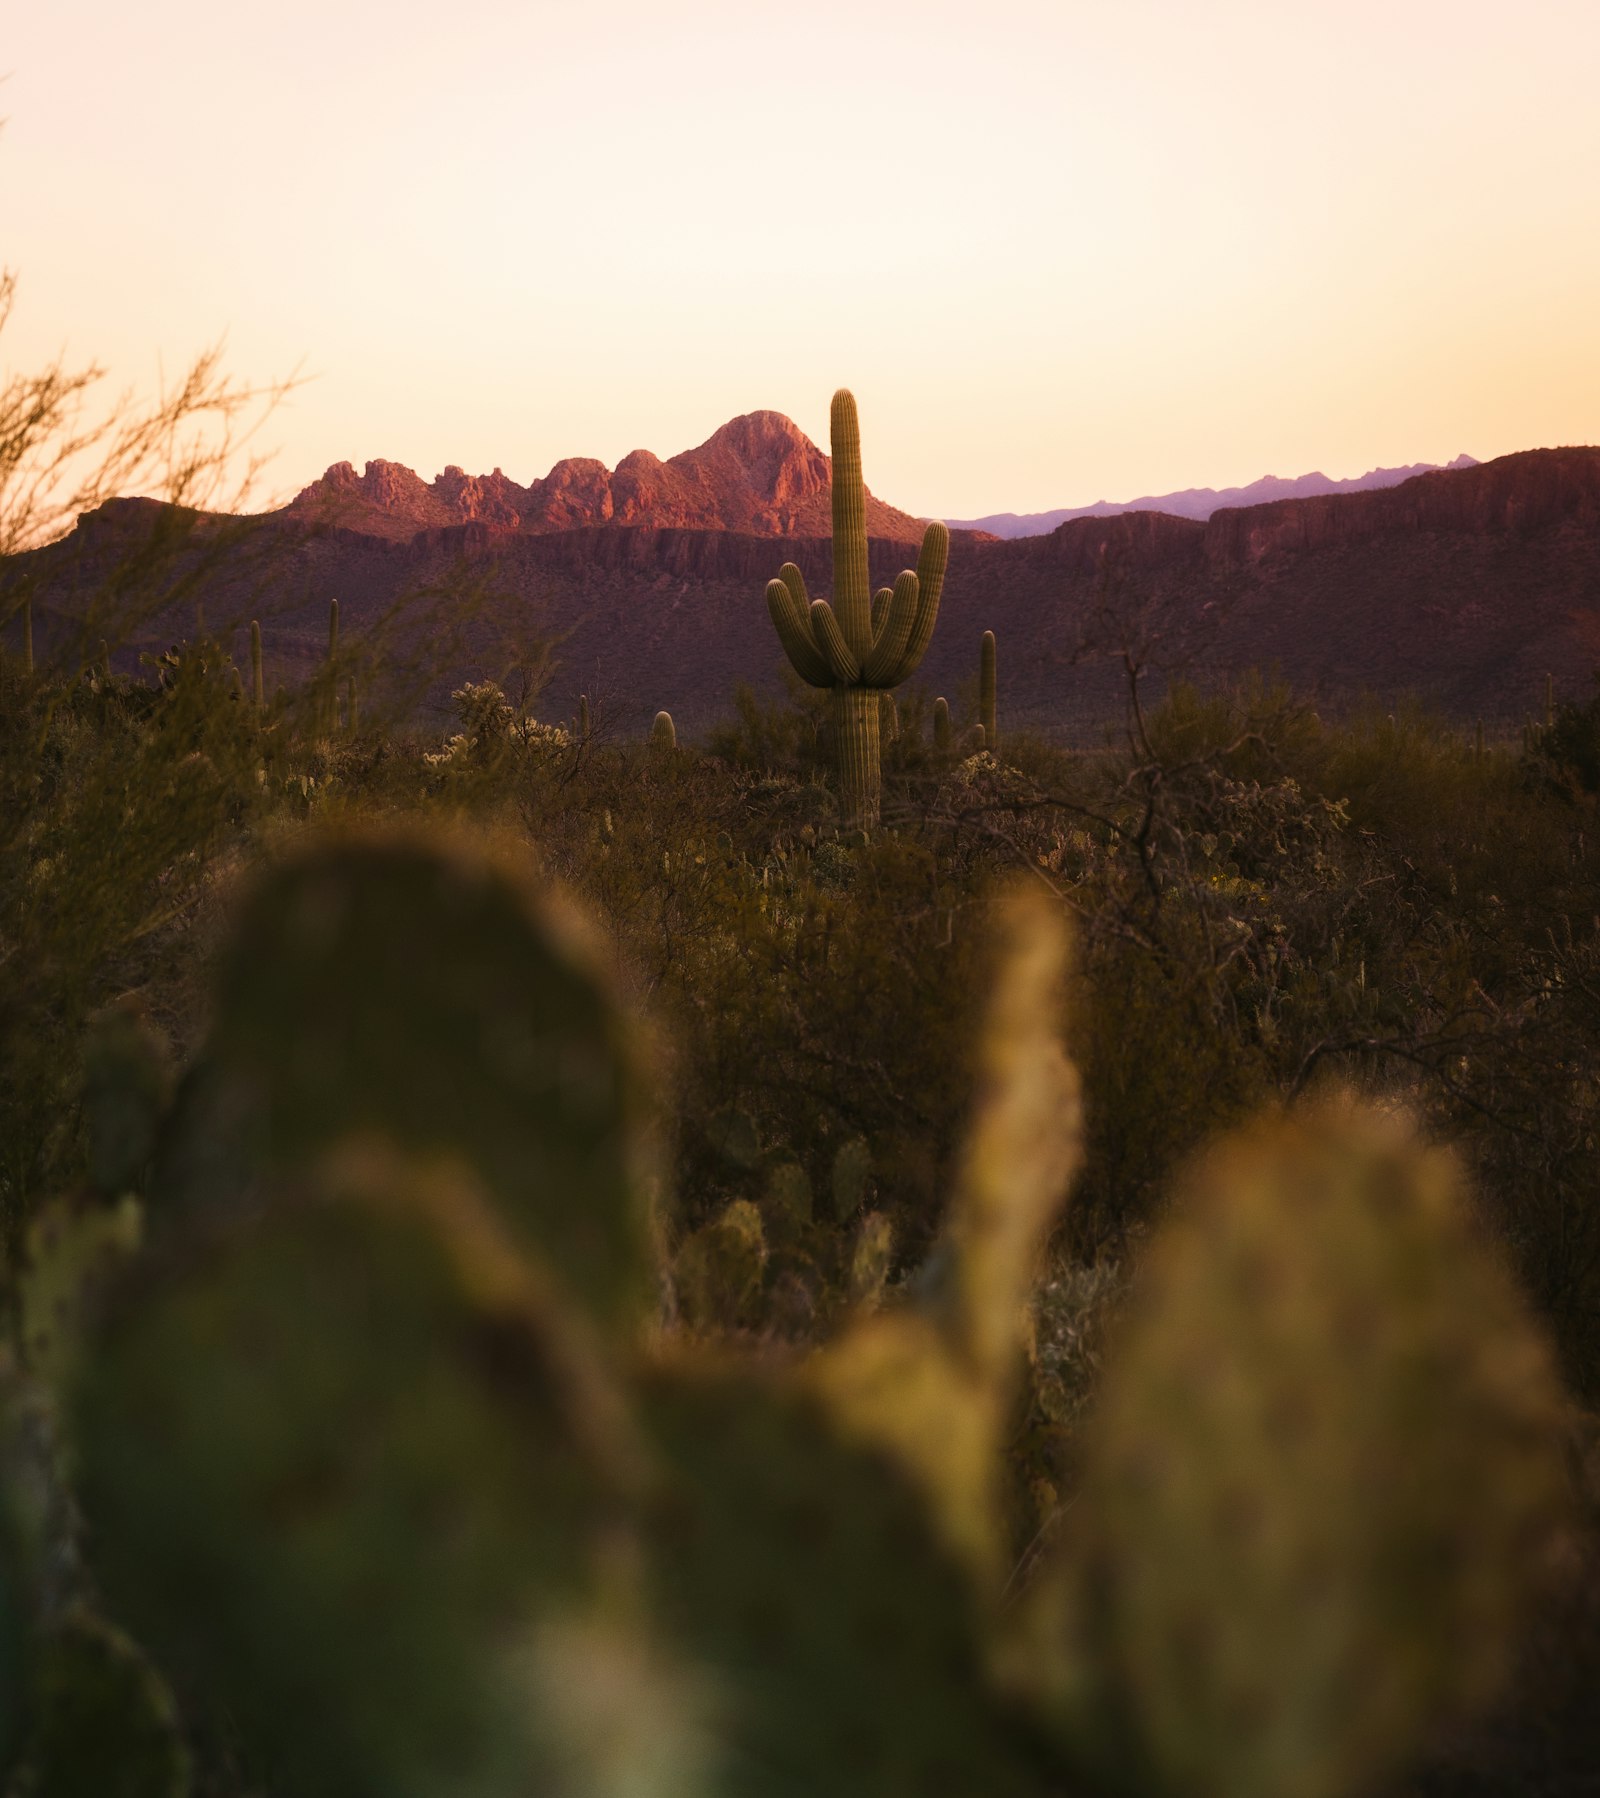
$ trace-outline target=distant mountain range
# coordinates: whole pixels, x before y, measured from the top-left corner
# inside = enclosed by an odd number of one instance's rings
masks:
[[[1015,540],[956,530],[941,616],[917,683],[959,706],[975,682],[982,632],[998,635],[1003,729],[1031,725],[1067,741],[1096,742],[1126,704],[1120,645],[1134,642],[1156,689],[1176,672],[1209,682],[1252,668],[1275,668],[1304,695],[1338,710],[1369,696],[1387,707],[1409,693],[1455,718],[1511,725],[1543,705],[1547,670],[1559,697],[1587,698],[1600,660],[1600,448],[1541,449],[1417,475],[1396,484],[1215,509],[1206,521],[1149,509],[1071,519],[1049,533]],[[795,559],[817,595],[831,587],[829,461],[788,419],[756,412],[667,463],[636,451],[616,469],[570,460],[529,485],[450,470],[431,483],[392,463],[337,466],[284,509],[249,519],[202,520],[191,550],[117,649],[119,668],[194,631],[196,610],[246,658],[249,620],[261,619],[269,684],[303,682],[326,655],[329,598],[339,598],[342,642],[375,632],[423,678],[435,713],[462,679],[507,676],[509,642],[552,643],[555,661],[540,715],[567,717],[585,691],[617,728],[644,731],[659,706],[691,737],[727,714],[739,681],[781,695],[784,663],[762,595],[782,561]],[[0,617],[15,609],[7,592],[31,592],[38,650],[87,654],[115,625],[101,612],[171,510],[152,500],[115,500],[82,517],[72,534],[42,550],[0,561]],[[869,503],[872,578],[882,584],[916,560],[920,521],[875,499]]]
[[[1334,480],[1318,471],[1288,479],[1270,475],[1243,486],[1222,489],[1194,488],[1122,502],[1099,501],[1089,506],[1028,514],[1000,513],[969,520],[947,520],[953,528],[968,528],[1008,539],[1046,535],[1064,523],[1084,517],[1108,517],[1134,511],[1154,511],[1204,522],[1220,509],[1252,506],[1285,499],[1298,499],[1387,488],[1442,466],[1455,471],[1479,466],[1476,459],[1464,453],[1445,465],[1421,463],[1400,467],[1374,469],[1361,476]]]
[[[336,463],[285,508],[290,517],[403,541],[420,531],[476,522],[498,529],[540,534],[603,525],[734,531],[770,535],[824,535],[831,529],[829,457],[792,421],[776,411],[756,411],[733,419],[700,445],[664,461],[646,449],[633,450],[612,470],[595,458],[563,458],[544,476],[523,485],[501,472],[471,476],[453,464],[429,483],[399,462],[370,460],[359,475],[351,462]],[[1002,513],[972,520],[948,520],[952,528],[1001,539],[1041,536],[1074,519],[1109,517],[1132,511],[1153,511],[1204,522],[1217,510],[1392,487],[1439,465],[1421,463],[1337,481],[1319,472],[1288,479],[1270,475],[1246,486],[1218,490],[1205,488],[1033,514]],[[868,531],[879,537],[915,540],[921,520],[868,494]],[[1479,465],[1464,454],[1446,466],[1457,471]]]

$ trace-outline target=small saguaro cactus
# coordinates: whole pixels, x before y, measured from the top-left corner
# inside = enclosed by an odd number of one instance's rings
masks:
[[[333,735],[338,728],[339,700],[335,669],[338,655],[339,619],[339,601],[335,598],[329,601],[328,647],[325,668],[326,694],[320,705],[322,730],[324,735]]]
[[[949,756],[952,748],[952,729],[948,701],[941,695],[934,701],[933,716],[933,741],[935,752],[941,756]]]
[[[833,397],[830,419],[834,599],[810,601],[801,570],[787,562],[766,589],[767,605],[784,648],[797,672],[812,686],[830,691],[831,720],[843,810],[848,823],[870,828],[878,819],[881,789],[879,694],[904,682],[921,662],[935,626],[948,554],[949,532],[942,522],[927,525],[916,571],[903,570],[892,587],[871,594],[859,425],[854,395],[842,388]]]
[[[653,748],[664,749],[674,749],[677,745],[675,726],[670,713],[665,710],[659,710],[655,716],[648,741]]]
[[[252,695],[254,706],[258,714],[264,710],[264,684],[261,628],[258,621],[252,620],[250,628],[251,643]]]
[[[580,743],[587,743],[591,734],[592,726],[592,717],[589,696],[585,693],[580,695],[577,722],[577,735]]]
[[[980,655],[979,699],[979,719],[984,735],[982,744],[992,752],[997,746],[996,713],[996,642],[993,630],[983,632]]]

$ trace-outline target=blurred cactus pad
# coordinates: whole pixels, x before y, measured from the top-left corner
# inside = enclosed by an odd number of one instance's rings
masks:
[[[235,832],[101,887],[80,864],[77,925],[118,918],[119,949],[72,987],[77,1047],[28,1100],[60,1112],[45,1191],[9,1178],[0,1369],[0,1793],[5,1798],[1077,1798],[1371,1798],[1521,1787],[1469,1784],[1588,1663],[1561,1670],[1566,1610],[1594,1578],[1592,1437],[1463,1153],[1415,1095],[1322,1074],[1303,1047],[1282,1082],[1243,1078],[1212,1046],[1245,1001],[1179,985],[1215,942],[1257,982],[1290,951],[1229,927],[1289,859],[1315,895],[1345,819],[1251,777],[1208,788],[1214,830],[1181,845],[1207,909],[1179,915],[1169,838],[1151,827],[1112,876],[1085,829],[982,860],[1003,815],[1035,816],[1027,740],[956,759],[948,709],[908,699],[895,765],[937,796],[926,834],[848,824],[819,780],[709,766],[700,748],[541,727],[491,688],[493,731],[413,758],[370,735],[280,743],[257,707],[223,695],[199,772],[188,719],[166,750],[185,777],[150,789]],[[932,626],[943,548],[883,599],[845,682],[869,715]],[[824,658],[831,626],[782,582],[789,653]],[[1317,982],[1298,965],[1250,1027],[1289,1032]],[[1111,939],[1160,947],[1161,986],[1116,985]],[[860,452],[836,507],[836,553],[851,581]],[[56,846],[29,864],[44,894],[72,860]],[[104,816],[127,816],[126,790],[105,770]],[[357,765],[383,802],[343,803]],[[951,836],[963,807],[986,819],[982,839]],[[1115,908],[1091,914],[1091,880],[1113,882]],[[1338,997],[1358,1017],[1367,962]]]

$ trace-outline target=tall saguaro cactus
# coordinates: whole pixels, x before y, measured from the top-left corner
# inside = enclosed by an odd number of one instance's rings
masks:
[[[252,620],[250,630],[252,677],[252,698],[255,711],[259,715],[264,712],[265,704],[262,636],[259,621]]]
[[[880,695],[905,681],[919,664],[934,630],[948,557],[949,533],[944,523],[930,523],[926,529],[916,571],[902,571],[892,588],[870,592],[864,489],[858,417],[853,394],[842,388],[833,397],[830,418],[832,460],[833,598],[810,601],[800,568],[787,562],[765,592],[777,634],[796,671],[812,686],[829,691],[841,797],[848,822],[866,827],[876,823],[881,802]]]

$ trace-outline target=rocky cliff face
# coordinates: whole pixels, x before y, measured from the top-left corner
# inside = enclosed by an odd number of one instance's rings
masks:
[[[825,534],[831,527],[829,458],[790,420],[777,412],[759,411],[731,420],[698,447],[663,461],[648,450],[633,450],[613,471],[591,458],[563,458],[542,478],[522,487],[497,469],[489,476],[470,477],[453,465],[430,484],[396,462],[370,461],[360,476],[349,462],[335,464],[286,508],[291,516],[393,539],[471,521],[537,534],[610,524],[784,535]],[[920,534],[920,521],[868,495],[868,529],[876,536],[914,541]]]

